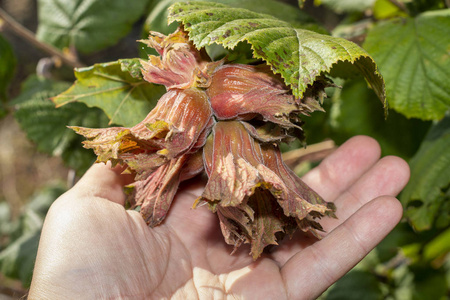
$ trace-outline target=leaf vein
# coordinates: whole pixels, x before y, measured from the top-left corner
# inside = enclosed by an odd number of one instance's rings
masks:
[[[61,95],[57,97],[65,99],[63,98],[72,99],[62,103],[58,103],[58,106],[68,103],[72,102],[77,101],[82,98],[92,96],[94,95],[106,93],[118,90],[125,90],[129,88],[129,86],[119,86],[121,87],[116,87],[108,89],[101,90],[92,92],[93,93],[86,93],[74,95]]]
[[[129,96],[130,96],[132,92],[135,88],[136,87],[132,87],[125,96],[119,104],[114,113],[111,117],[109,123],[109,125],[113,123],[113,121],[119,112],[122,106],[127,100]]]
[[[411,50],[414,46],[414,43],[411,43],[407,49],[407,51],[405,51],[403,57],[398,65],[399,65],[399,69],[398,67],[397,70],[395,77],[395,81],[394,79],[393,84],[394,89],[392,90],[397,90],[398,83],[401,78],[403,66],[405,66],[405,62],[409,56],[406,54],[409,54]]]
[[[93,74],[94,75],[99,77],[108,79],[112,81],[118,82],[125,83],[128,85],[130,85],[130,82],[126,81],[126,80],[119,77],[116,77],[112,76],[96,71],[94,71]]]

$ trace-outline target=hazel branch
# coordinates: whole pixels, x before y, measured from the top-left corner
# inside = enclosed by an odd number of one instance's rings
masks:
[[[51,55],[59,58],[64,63],[75,68],[80,67],[86,66],[75,58],[65,54],[55,47],[44,43],[36,39],[34,33],[29,30],[12,18],[7,12],[0,8],[0,19],[3,20],[4,24],[10,28],[13,32],[24,39],[29,42],[36,47]]]
[[[293,150],[283,153],[283,159],[286,165],[293,169],[302,162],[307,161],[318,161],[323,159],[336,149],[336,146],[332,140],[328,140],[315,144],[310,145],[306,148],[302,148]]]
[[[402,11],[408,14],[409,13],[407,8],[404,3],[401,2],[397,0],[389,0],[389,2],[396,6],[398,8]]]

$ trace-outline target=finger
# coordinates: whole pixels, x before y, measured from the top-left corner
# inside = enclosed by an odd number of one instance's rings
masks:
[[[125,195],[123,191],[123,186],[132,182],[132,175],[123,175],[121,174],[125,167],[117,166],[112,169],[109,161],[107,164],[99,163],[94,164],[84,175],[80,180],[69,192],[76,197],[100,197],[122,205],[125,205]]]
[[[383,195],[392,196],[396,196],[404,187],[408,183],[410,173],[408,164],[403,159],[393,156],[389,156],[383,158],[379,161],[368,171],[364,174],[352,185],[337,198],[334,202],[336,206],[336,215],[338,219],[325,218],[320,222],[325,231],[324,234],[325,235],[338,226],[362,206],[373,199]]]
[[[299,252],[288,261],[281,270],[282,275],[290,299],[314,299],[318,296],[332,284],[345,274],[376,246],[395,226],[400,221],[402,214],[402,206],[394,197],[384,196],[369,202],[322,240]]]
[[[409,166],[405,161],[397,157],[388,156],[381,159],[364,174],[335,200],[337,219],[325,217],[319,221],[325,231],[319,233],[321,236],[325,236],[342,223],[363,205],[369,201],[383,195],[395,196],[401,191],[408,181],[409,177]],[[297,232],[292,239],[284,240],[272,255],[276,260],[282,264],[292,257],[292,256],[314,242],[314,238],[301,232]]]
[[[350,139],[342,145],[334,152],[323,161],[320,165],[303,176],[302,180],[307,184],[327,201],[334,201],[341,193],[347,189],[378,161],[381,152],[380,147],[374,139],[366,136],[357,136]]]

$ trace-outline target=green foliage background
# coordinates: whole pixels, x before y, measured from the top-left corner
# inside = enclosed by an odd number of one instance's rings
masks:
[[[411,180],[399,197],[404,207],[404,219],[385,240],[349,273],[322,295],[322,299],[447,299],[450,295],[450,71],[450,10],[443,1],[336,0],[297,1],[295,6],[273,0],[214,0],[200,5],[216,14],[222,5],[251,10],[251,14],[266,14],[261,22],[267,25],[265,39],[241,37],[242,32],[216,32],[216,36],[206,36],[200,31],[191,31],[191,37],[196,44],[205,48],[211,57],[218,58],[225,56],[237,62],[251,62],[261,58],[271,64],[300,96],[306,87],[298,84],[308,82],[301,73],[289,73],[292,69],[279,67],[276,47],[288,47],[287,53],[301,52],[301,44],[289,42],[283,45],[272,43],[270,29],[273,24],[284,24],[287,38],[293,33],[304,38],[317,53],[326,49],[328,54],[320,53],[317,60],[308,61],[312,67],[331,76],[342,89],[332,89],[324,103],[325,113],[317,112],[305,118],[307,142],[311,144],[329,138],[340,144],[353,135],[366,134],[378,140],[384,155],[397,155],[407,160],[411,168]],[[154,105],[164,90],[159,86],[144,82],[140,76],[138,59],[118,56],[113,61],[102,54],[128,36],[133,36],[132,28],[139,31],[144,39],[150,29],[169,34],[178,24],[167,25],[168,9],[176,0],[149,1],[145,0],[124,2],[119,0],[104,1],[98,0],[38,0],[38,18],[37,39],[77,58],[82,62],[95,60],[95,66],[77,69],[74,75],[56,71],[46,78],[31,73],[23,83],[21,93],[14,99],[10,99],[8,85],[14,75],[16,60],[9,42],[0,34],[0,117],[12,113],[39,150],[62,159],[69,167],[82,174],[94,160],[92,153],[82,148],[80,138],[65,126],[105,127],[114,124],[130,126],[140,121]],[[42,221],[50,204],[64,189],[53,186],[37,193],[17,221],[11,224],[8,207],[0,200],[0,234],[9,238],[0,245],[0,271],[6,276],[20,279],[25,287],[29,284]],[[359,43],[369,54],[356,49],[334,59],[336,45],[347,45],[347,41],[336,38],[344,38]],[[369,76],[374,69],[372,57],[384,79],[389,110],[385,120],[383,104],[376,98],[384,99],[383,82],[378,78]],[[145,58],[153,51],[136,42],[128,47],[134,47],[136,55]],[[202,26],[202,19],[171,14],[171,19],[193,24],[197,22]],[[234,22],[226,12],[218,19]],[[320,38],[330,44],[318,44]],[[355,70],[366,76],[354,76]],[[205,27],[204,32],[214,32],[211,28]],[[352,62],[351,54],[358,55]],[[334,21],[325,21],[322,15]],[[330,35],[317,37],[317,33]]]

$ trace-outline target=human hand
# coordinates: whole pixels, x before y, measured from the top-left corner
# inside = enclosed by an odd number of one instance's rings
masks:
[[[191,209],[193,202],[202,192],[203,182],[193,180],[183,183],[164,222],[155,228],[148,228],[139,213],[123,209],[125,198],[121,187],[130,179],[120,174],[120,170],[100,164],[94,165],[76,185],[53,204],[47,216],[42,233],[29,299],[211,299],[222,298],[251,299],[314,299],[354,266],[392,230],[402,217],[402,207],[395,197],[409,180],[409,166],[398,157],[385,157],[379,160],[380,148],[372,138],[359,136],[349,140],[304,177],[304,181],[327,201],[333,201],[337,207],[337,219],[325,218],[320,221],[326,232],[320,241],[299,231],[291,240],[284,240],[269,253],[265,253],[255,262],[249,254],[249,249],[244,244],[231,256],[232,247],[224,242],[216,216],[205,207]]]

